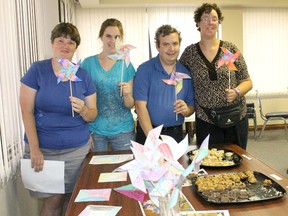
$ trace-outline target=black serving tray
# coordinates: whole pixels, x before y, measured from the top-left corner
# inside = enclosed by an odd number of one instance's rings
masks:
[[[287,193],[285,189],[280,185],[272,179],[265,175],[259,172],[254,171],[254,175],[255,177],[258,181],[257,182],[253,184],[248,182],[248,180],[242,181],[244,182],[246,186],[246,190],[250,192],[254,195],[249,198],[245,199],[232,200],[226,201],[221,201],[216,199],[214,200],[215,196],[219,196],[219,191],[217,191],[211,192],[211,196],[209,197],[206,196],[205,193],[199,192],[197,187],[195,184],[195,182],[198,177],[194,177],[191,179],[192,185],[195,189],[197,193],[201,198],[210,203],[219,204],[248,203],[262,201],[276,199],[284,197]],[[266,179],[271,180],[272,184],[268,186],[263,186],[263,181]],[[225,191],[222,195],[220,191],[220,196],[224,197],[226,192]],[[217,176],[215,175],[208,175],[211,176]],[[212,200],[210,199],[214,196]]]
[[[200,164],[201,167],[206,168],[204,167],[215,168],[225,168],[237,166],[241,164],[243,160],[243,158],[239,155],[233,151],[232,150],[222,149],[216,149],[219,150],[224,150],[224,155],[228,152],[232,152],[233,153],[232,158],[232,162],[233,160],[234,164],[228,165],[208,165]],[[187,155],[189,159],[191,163],[193,161],[189,158],[194,155],[193,154],[194,149],[193,151],[189,151],[187,154]],[[227,160],[226,156],[224,156],[223,160],[223,161]]]

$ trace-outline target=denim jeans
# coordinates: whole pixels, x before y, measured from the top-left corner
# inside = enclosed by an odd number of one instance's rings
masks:
[[[96,152],[112,150],[130,150],[131,142],[131,140],[135,141],[135,133],[133,129],[132,131],[128,132],[123,132],[119,134],[107,136],[93,133],[91,134],[94,144],[94,146],[93,151]]]

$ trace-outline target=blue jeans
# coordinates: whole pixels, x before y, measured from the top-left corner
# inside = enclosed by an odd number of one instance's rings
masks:
[[[123,132],[119,134],[107,136],[93,133],[91,135],[94,143],[94,147],[92,150],[95,152],[107,151],[111,149],[116,151],[119,150],[131,150],[130,148],[131,144],[131,140],[135,141],[135,133],[133,129],[132,131],[128,132]]]

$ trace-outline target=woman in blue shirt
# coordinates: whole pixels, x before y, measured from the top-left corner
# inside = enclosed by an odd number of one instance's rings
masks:
[[[61,72],[62,66],[57,60],[62,59],[71,60],[76,50],[80,43],[80,36],[76,27],[69,23],[61,23],[55,26],[51,34],[51,41],[53,53],[53,58],[34,62],[28,70],[21,80],[20,95],[20,102],[22,113],[22,117],[25,129],[25,153],[24,158],[31,159],[31,166],[37,173],[45,167],[44,160],[56,160],[65,162],[65,194],[54,194],[35,191],[30,191],[31,196],[39,198],[43,198],[43,205],[41,211],[41,215],[48,215],[61,216],[64,211],[64,203],[69,199],[78,176],[81,165],[90,147],[88,143],[90,136],[88,122],[92,121],[97,117],[96,98],[96,89],[88,73],[80,67],[75,75],[82,81],[71,82],[65,76],[58,84],[57,80]],[[73,93],[71,97],[70,93],[71,89]]]

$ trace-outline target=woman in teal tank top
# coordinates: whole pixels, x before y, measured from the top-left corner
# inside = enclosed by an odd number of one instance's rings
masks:
[[[134,66],[130,63],[127,67],[123,60],[114,60],[108,57],[116,53],[117,39],[123,41],[123,28],[121,22],[116,19],[107,19],[102,24],[99,33],[99,38],[103,44],[103,49],[101,53],[89,57],[84,60],[81,66],[83,68],[90,74],[97,89],[97,101],[98,115],[95,121],[90,124],[90,129],[94,143],[93,151],[122,150],[129,150],[131,145],[131,140],[135,140],[134,125],[131,109],[134,105],[134,102],[132,89],[135,72]]]

